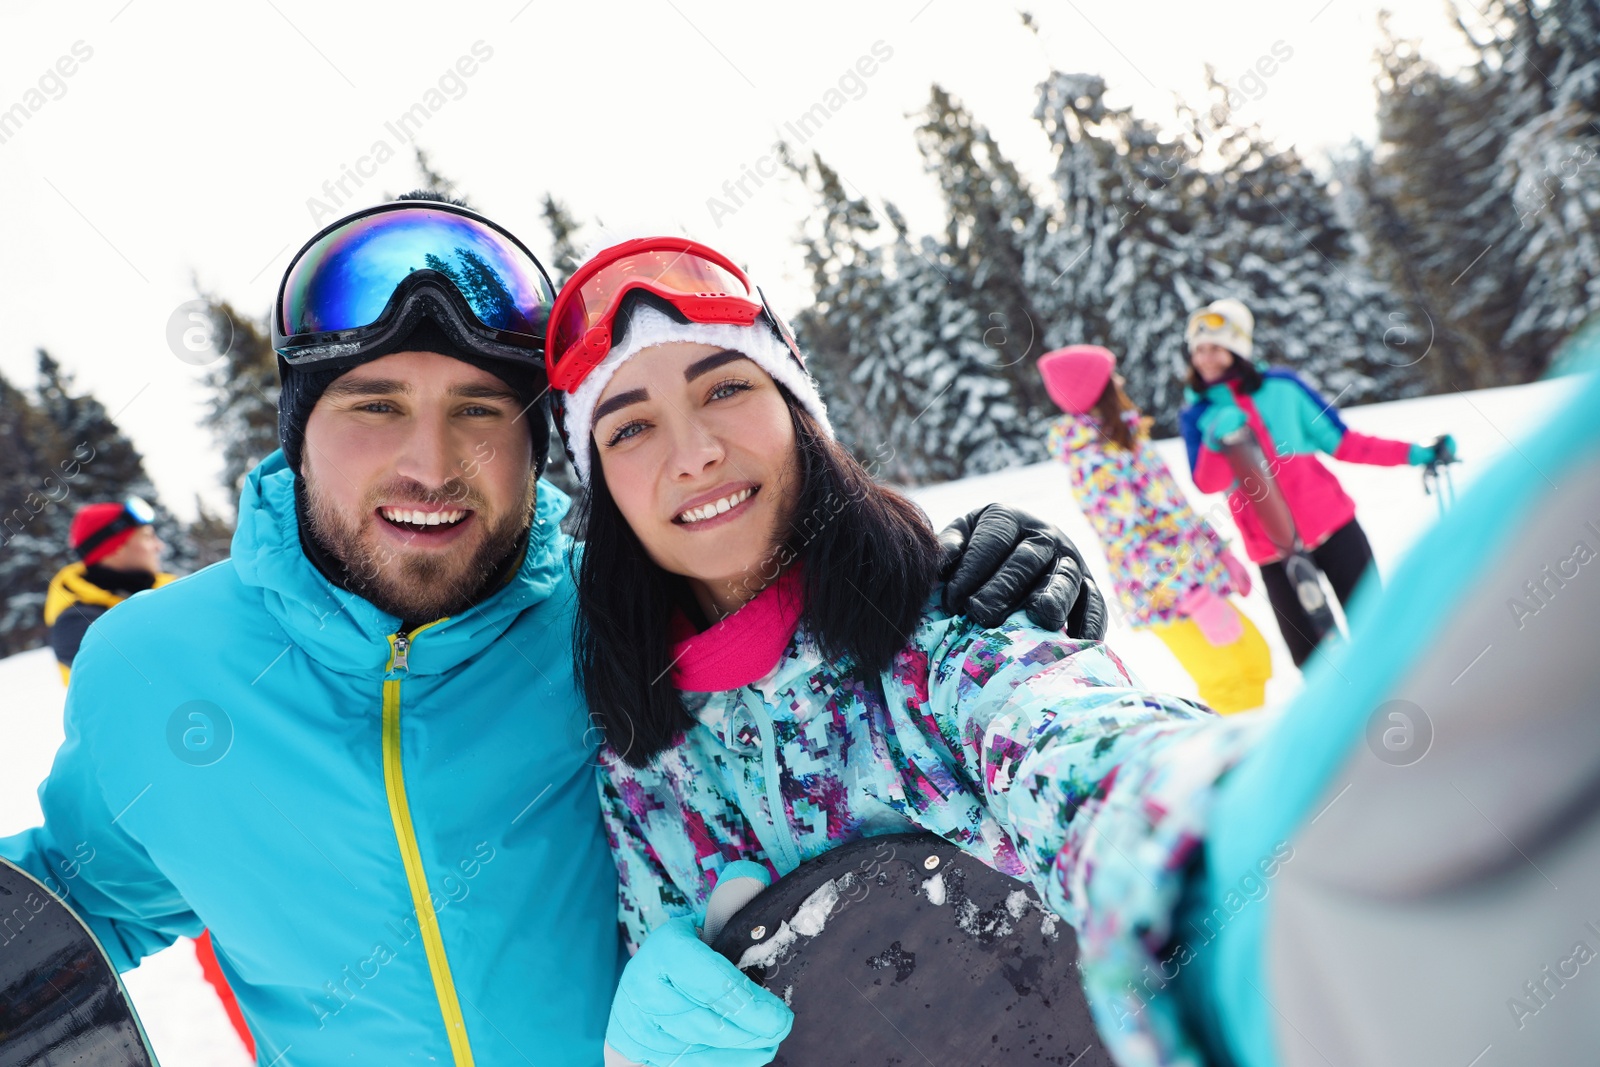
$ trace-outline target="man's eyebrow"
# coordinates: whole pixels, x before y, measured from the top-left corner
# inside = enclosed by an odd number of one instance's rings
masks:
[[[451,395],[459,398],[514,400],[520,399],[515,391],[507,385],[498,382],[493,384],[487,383],[469,383],[451,389]]]
[[[733,350],[726,350],[706,356],[689,365],[684,372],[684,378],[686,382],[691,382],[697,378],[717,368],[730,362],[750,358],[743,353]]]
[[[383,396],[401,394],[410,394],[413,390],[409,383],[396,379],[346,378],[336,379],[324,392],[324,396],[334,398]]]
[[[600,419],[611,412],[623,407],[649,399],[648,390],[642,388],[627,391],[617,394],[601,403],[596,409],[591,419],[591,424],[597,423]]]

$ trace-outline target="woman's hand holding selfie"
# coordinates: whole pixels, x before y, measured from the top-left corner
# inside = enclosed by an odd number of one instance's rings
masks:
[[[679,916],[654,930],[624,969],[613,1003],[606,1038],[606,1067],[758,1067],[771,1062],[793,1023],[793,1014],[783,1002],[745,977],[736,967],[701,941],[691,919]]]

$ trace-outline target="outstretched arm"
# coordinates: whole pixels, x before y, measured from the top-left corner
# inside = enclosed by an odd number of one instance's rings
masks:
[[[1146,1062],[1151,1049],[1161,1049],[1167,1063],[1198,1063],[1194,1042],[1181,1026],[1175,999],[1165,991],[1162,950],[1172,938],[1174,917],[1200,844],[1216,785],[1248,749],[1262,721],[1260,716],[1216,717],[1188,701],[1139,689],[1105,647],[1079,644],[1021,626],[981,632],[953,626],[932,662],[928,702],[934,720],[1011,838],[1042,897],[1077,930],[1086,989],[1102,1036],[1119,1062]]]

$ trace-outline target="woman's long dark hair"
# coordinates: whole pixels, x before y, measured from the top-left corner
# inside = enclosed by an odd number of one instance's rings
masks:
[[[804,606],[800,624],[830,660],[847,662],[852,670],[875,673],[885,670],[913,633],[938,576],[939,543],[923,512],[906,498],[879,483],[779,385],[795,429],[801,484],[784,543],[775,547],[761,574],[751,576],[753,589],[768,583],[790,560],[802,564]],[[584,543],[576,576],[578,605],[574,639],[577,670],[593,720],[602,728],[606,741],[629,764],[639,768],[673,745],[694,722],[673,682],[670,624],[674,610],[696,610],[686,581],[655,565],[611,497],[598,459],[578,518]]]
[[[1219,381],[1238,380],[1245,393],[1253,395],[1260,389],[1264,381],[1262,373],[1250,359],[1230,351],[1233,358],[1229,369]],[[1185,381],[1189,388],[1200,394],[1204,393],[1211,383],[1206,383],[1190,361],[1189,372]]]

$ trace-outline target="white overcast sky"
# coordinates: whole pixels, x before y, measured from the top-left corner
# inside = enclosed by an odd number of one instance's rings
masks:
[[[44,345],[102,399],[137,443],[168,506],[189,515],[197,492],[218,504],[216,445],[199,426],[202,369],[176,359],[165,340],[170,316],[200,285],[256,313],[267,309],[288,256],[318,228],[307,202],[383,141],[399,151],[344,202],[351,210],[415,185],[409,149],[388,127],[476,49],[484,59],[471,76],[452,81],[416,141],[490,215],[545,253],[537,201],[547,190],[614,229],[676,228],[729,249],[792,312],[807,294],[792,236],[810,204],[792,182],[768,182],[732,215],[715,221],[706,202],[766,155],[785,124],[814,106],[873,46],[892,54],[810,142],[864,195],[895,200],[924,232],[940,223],[936,191],[921,167],[907,114],[922,107],[935,80],[963,98],[1031,177],[1043,183],[1051,160],[1032,116],[1037,85],[1051,68],[1100,72],[1119,102],[1166,121],[1174,94],[1199,101],[1207,61],[1233,82],[1280,42],[1293,52],[1240,113],[1316,158],[1373,131],[1373,57],[1379,4],[1370,0],[1097,3],[1042,0],[1028,4],[1042,27],[1037,39],[1022,27],[1014,4],[947,0],[813,0],[803,5],[680,0],[364,4],[277,0],[219,3],[100,0],[88,3],[8,3],[0,17],[0,113],[19,103],[38,107],[0,146],[0,370],[19,385],[33,382],[33,349]],[[1396,26],[1448,65],[1465,54],[1442,0],[1391,0]],[[76,49],[80,57],[70,77],[48,74]]]

